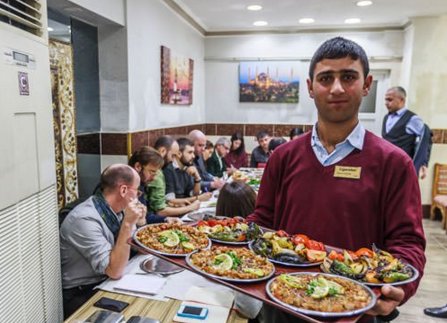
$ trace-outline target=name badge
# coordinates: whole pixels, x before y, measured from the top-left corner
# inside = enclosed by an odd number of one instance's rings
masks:
[[[334,177],[343,178],[356,179],[360,179],[361,171],[361,167],[343,166],[335,166],[334,175]]]

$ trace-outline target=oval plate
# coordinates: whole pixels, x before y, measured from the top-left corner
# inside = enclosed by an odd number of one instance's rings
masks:
[[[404,264],[407,266],[412,270],[413,274],[409,279],[401,281],[390,283],[371,283],[360,280],[356,280],[356,281],[372,287],[379,287],[387,285],[392,286],[397,286],[404,285],[410,283],[414,281],[419,277],[419,273],[417,269],[413,266],[409,264]],[[329,274],[333,274],[329,272],[321,265],[320,268],[323,272]],[[337,276],[347,278],[347,277],[341,275],[337,275]]]
[[[231,245],[245,245],[251,242],[253,240],[247,241],[227,241],[221,240],[208,236],[211,241],[222,244]]]
[[[137,237],[138,232],[142,230],[148,226],[156,225],[160,225],[158,224],[148,224],[150,225],[143,226],[137,229],[134,233],[132,237],[135,243],[142,248],[146,250],[151,251],[158,254],[166,256],[179,257],[185,257],[190,254],[200,249],[195,250],[190,253],[181,254],[177,254],[169,253],[157,250],[149,247],[139,241]],[[208,245],[204,248],[201,249],[206,249],[210,248],[212,243],[210,239],[207,236],[208,240]]]
[[[161,276],[166,276],[178,273],[184,271],[185,269],[167,261],[162,259],[155,256],[150,256],[150,258],[143,260],[140,264],[140,269],[147,273],[154,274],[163,275]]]
[[[273,265],[273,269],[272,272],[268,275],[264,277],[253,279],[245,279],[229,278],[227,277],[210,274],[196,267],[192,262],[190,258],[194,253],[198,252],[198,250],[191,253],[186,257],[186,263],[193,269],[197,272],[201,273],[207,276],[217,279],[230,282],[243,283],[247,283],[258,282],[266,280],[272,277],[275,273],[275,268]]]
[[[289,263],[273,259],[269,257],[267,257],[269,261],[270,261],[275,264],[281,265],[289,267],[310,267],[317,266],[322,264],[322,261],[316,262],[296,263]],[[256,253],[253,248],[252,245],[254,241],[254,240],[249,243],[249,249],[255,253]]]
[[[294,311],[307,315],[323,317],[331,318],[351,316],[362,314],[370,309],[375,305],[377,298],[373,291],[369,287],[354,280],[344,277],[336,275],[316,272],[297,272],[295,273],[288,273],[288,275],[298,276],[301,275],[308,275],[315,276],[320,275],[339,278],[349,281],[357,285],[362,287],[371,297],[371,302],[366,307],[352,311],[338,312],[323,312],[305,309],[293,306],[282,301],[276,298],[270,291],[270,287],[274,280],[279,278],[276,277],[267,282],[266,287],[266,292],[271,299],[280,304]]]

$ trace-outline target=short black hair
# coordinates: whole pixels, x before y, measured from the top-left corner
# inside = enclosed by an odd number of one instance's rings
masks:
[[[256,135],[256,137],[258,141],[263,138],[267,136],[269,136],[269,134],[267,130],[263,130],[259,131]]]
[[[298,136],[304,133],[304,132],[303,128],[295,127],[296,128],[292,128],[289,134],[290,140],[294,139],[293,138],[293,137]]]
[[[194,143],[189,139],[184,137],[177,139],[177,142],[179,146],[179,151],[183,153],[183,152],[188,145],[192,147],[194,147]]]
[[[174,138],[168,135],[166,135],[159,137],[156,141],[153,147],[157,150],[162,147],[163,147],[167,150],[170,150],[175,140]]]
[[[269,151],[273,151],[279,146],[287,142],[287,140],[282,137],[275,137],[269,142],[269,146],[268,147]]]
[[[359,59],[363,69],[365,79],[369,73],[369,62],[366,53],[362,47],[355,42],[341,37],[335,37],[324,42],[317,50],[312,57],[309,69],[309,76],[310,80],[313,80],[315,67],[317,63],[325,59],[338,59],[342,58],[349,57],[354,60]]]

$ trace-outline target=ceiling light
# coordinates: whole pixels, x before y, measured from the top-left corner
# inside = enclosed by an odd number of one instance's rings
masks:
[[[51,27],[47,27],[47,31],[51,32],[55,30]]]
[[[299,21],[300,24],[308,24],[313,23],[316,21],[312,18],[301,18]]]
[[[355,4],[358,4],[356,5],[362,7],[372,5],[373,2],[368,0],[362,0],[364,1],[359,1]]]
[[[247,5],[247,10],[254,11],[258,11],[263,9],[263,7],[259,5],[249,5],[248,7]]]
[[[256,21],[252,24],[255,26],[264,26],[268,25],[268,22],[266,21]]]
[[[362,21],[358,18],[349,18],[344,21],[347,24],[356,24],[361,22]]]

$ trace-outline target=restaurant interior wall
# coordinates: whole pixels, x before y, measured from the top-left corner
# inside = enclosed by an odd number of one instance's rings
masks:
[[[204,48],[204,38],[199,32],[175,13],[161,1],[132,0],[127,2],[128,59],[129,67],[129,130],[133,131],[202,123],[205,121]],[[193,85],[193,104],[188,106],[160,104],[160,48],[162,44],[180,55],[194,60]]]
[[[205,77],[206,119],[207,123],[253,123],[257,124],[272,123],[312,124],[316,121],[317,115],[313,102],[308,95],[306,82],[310,58],[318,46],[326,39],[339,35],[352,39],[362,45],[372,59],[371,69],[385,71],[386,75],[382,78],[381,82],[396,83],[399,77],[404,37],[404,30],[390,30],[375,32],[316,33],[282,34],[215,37],[207,37],[205,41]],[[238,70],[239,62],[245,60],[258,61],[290,60],[299,62],[300,87],[298,104],[252,103],[239,103]],[[367,115],[364,120],[368,129],[378,132],[376,120]],[[383,115],[385,107],[382,100],[378,100],[378,115],[373,117],[380,120]]]
[[[423,204],[431,204],[431,192],[433,173],[433,165],[436,163],[447,163],[447,94],[446,90],[447,76],[447,37],[444,31],[447,29],[447,15],[435,17],[423,17],[411,19],[414,27],[414,41],[412,50],[411,71],[411,75],[408,92],[408,97],[409,107],[420,116],[432,129],[436,129],[434,138],[437,143],[433,145],[429,168],[428,179],[421,181],[422,197]]]

